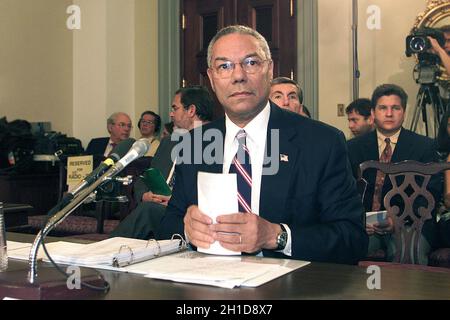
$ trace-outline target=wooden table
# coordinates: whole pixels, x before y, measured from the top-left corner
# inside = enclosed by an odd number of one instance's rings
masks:
[[[0,174],[0,202],[7,203],[18,203],[31,205],[33,208],[31,214],[35,215],[40,214],[40,215],[45,214],[57,203],[60,191],[59,182],[59,174],[57,173],[44,173],[22,174]]]
[[[28,216],[33,209],[33,207],[29,205],[25,204],[19,204],[3,203],[3,210],[5,222],[5,227],[7,231],[17,230],[18,228],[23,227],[28,225]]]
[[[266,300],[319,299],[450,299],[450,273],[441,273],[416,270],[381,268],[381,289],[368,289],[367,282],[370,276],[365,268],[356,266],[313,262],[311,264],[256,288],[244,288],[228,289],[199,285],[176,283],[168,281],[148,279],[137,275],[100,270],[112,288],[102,299],[157,299],[180,300]],[[32,242],[33,237],[27,235],[8,233],[7,240]],[[26,262],[14,261],[10,260],[10,268],[24,268],[27,264]],[[62,239],[49,237],[48,242]]]

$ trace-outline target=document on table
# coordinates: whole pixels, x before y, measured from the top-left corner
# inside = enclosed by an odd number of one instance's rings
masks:
[[[223,174],[199,172],[197,177],[198,199],[198,206],[201,211],[207,215],[216,223],[217,216],[227,214],[238,213],[237,186],[236,174]],[[222,247],[219,242],[215,241],[208,249],[198,248],[198,251],[201,252],[219,255],[240,255],[240,252],[231,251]]]
[[[187,283],[191,283],[229,288],[240,287],[256,287],[309,264],[310,262],[297,260],[268,258],[253,256],[227,256],[211,255],[193,251],[184,251],[163,256],[153,256],[148,260],[121,267],[114,267],[111,262],[113,258],[110,254],[111,250],[105,247],[99,249],[100,242],[89,244],[83,244],[60,241],[46,244],[47,248],[54,261],[58,263],[79,265],[92,268],[132,273],[151,278]],[[8,241],[8,254],[12,259],[28,260],[31,244],[27,243],[20,243]],[[38,254],[38,260],[48,261],[41,247]],[[94,258],[97,248],[103,253]],[[124,243],[124,241],[115,239],[114,242]],[[76,257],[83,254],[81,259]],[[100,264],[101,260],[106,264]],[[174,246],[173,250],[178,250]]]
[[[241,257],[223,256],[216,256],[208,255],[193,251],[187,251],[180,253],[171,255],[148,261],[123,268],[127,272],[142,274],[146,277],[173,281],[178,282],[191,283],[215,286],[226,288],[232,288],[241,286],[256,287],[304,266],[310,263],[306,261],[245,256]]]
[[[57,263],[92,267],[92,266],[99,267],[104,266],[121,267],[179,251],[184,249],[180,242],[181,240],[177,238],[169,240],[143,240],[119,237],[116,237],[88,244],[83,244],[60,241],[46,244],[46,247],[53,260]],[[13,249],[8,248],[8,253],[11,258],[23,260],[28,260],[31,246],[31,244],[24,244],[9,242],[6,244]],[[39,260],[49,261],[40,246],[38,253],[37,258]]]
[[[20,249],[27,248],[31,248],[31,244],[30,243],[26,243],[11,241],[8,240],[7,242],[7,246],[8,254],[10,251],[14,251]]]
[[[32,244],[30,243],[24,243],[12,241],[7,241],[7,248],[8,258],[22,260],[27,260],[29,259],[29,255]]]

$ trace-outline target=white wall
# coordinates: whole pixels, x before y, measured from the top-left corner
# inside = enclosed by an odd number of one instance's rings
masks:
[[[148,109],[158,111],[157,80],[158,75],[157,62],[157,0],[76,0],[82,11],[83,29],[74,32],[74,49],[75,53],[74,66],[74,131],[76,136],[82,140],[85,147],[92,137],[107,136],[106,121],[110,114],[119,111],[125,112],[129,114],[135,127],[132,136],[138,137],[137,121],[141,112]]]
[[[360,97],[370,97],[373,90],[377,85],[384,83],[394,83],[403,87],[409,95],[408,111],[407,116],[414,109],[415,97],[419,88],[411,76],[416,60],[405,57],[405,39],[412,27],[418,14],[426,10],[426,0],[358,0],[359,23],[358,32],[360,69],[361,73],[360,84]],[[350,132],[347,127],[347,117],[337,117],[337,103],[343,103],[346,107],[352,100],[352,33],[351,29],[352,19],[352,0],[318,0],[319,21],[318,26],[319,30],[319,119],[341,129],[350,137]],[[370,15],[366,12],[369,5],[377,5],[381,11],[381,30],[369,30],[366,23]],[[406,125],[410,126],[407,118]]]
[[[158,98],[158,31],[158,4],[156,0],[149,1],[147,0],[136,0],[135,3],[135,91],[135,120],[136,126],[139,117],[142,112],[146,110],[151,110],[159,113]]]
[[[158,0],[0,0],[0,40],[3,45],[0,51],[0,117],[7,116],[8,121],[20,118],[30,121],[51,121],[52,129],[81,139],[85,148],[92,137],[107,136],[106,119],[112,113],[118,111],[127,112],[136,125],[140,113],[148,108],[157,111],[158,91],[157,46]],[[69,30],[65,24],[70,15],[66,13],[67,7],[73,3],[81,8],[81,30]]]
[[[0,40],[2,45],[0,51],[0,117],[6,116],[8,121],[19,119],[24,119],[31,122],[40,121],[51,121],[53,130],[62,131],[72,135],[72,34],[66,27],[66,8],[71,4],[72,0],[0,0]]]
[[[106,101],[107,101],[107,76],[106,43],[107,39],[106,20],[107,15],[106,4],[106,0],[77,0],[73,2],[81,8],[81,29],[72,31],[73,35],[74,51],[73,68],[74,72],[73,83],[74,100],[73,107],[73,128],[74,136],[82,140],[85,148],[91,137],[106,136],[106,118],[108,113]]]

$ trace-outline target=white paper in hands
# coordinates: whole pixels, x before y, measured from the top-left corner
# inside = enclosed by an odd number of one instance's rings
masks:
[[[366,224],[370,224],[372,225],[376,223],[379,223],[381,227],[382,226],[387,224],[387,211],[386,210],[382,211],[376,211],[366,212]]]
[[[212,219],[215,224],[217,216],[227,214],[236,213],[238,212],[237,189],[237,181],[236,174],[222,174],[199,172],[197,177],[198,195],[198,206],[201,211]],[[197,248],[198,251],[204,253],[222,255],[239,255],[240,253],[223,248],[217,240],[211,245],[209,249]]]

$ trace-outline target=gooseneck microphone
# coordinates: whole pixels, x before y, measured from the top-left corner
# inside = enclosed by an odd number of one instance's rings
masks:
[[[40,245],[48,233],[78,207],[82,204],[85,199],[98,187],[108,181],[120,172],[124,168],[133,161],[147,153],[150,147],[150,142],[146,139],[141,139],[134,142],[128,152],[104,173],[88,186],[79,192],[67,205],[50,217],[43,229],[37,235],[30,250],[29,259],[30,269],[29,276],[29,282],[34,284],[37,274],[37,253]]]
[[[133,144],[127,153],[118,161],[105,172],[102,176],[97,179],[102,180],[106,180],[110,179],[114,177],[129,164],[138,158],[144,156],[148,151],[150,147],[150,143],[148,139],[142,138],[133,143]]]
[[[142,157],[143,156],[147,153],[150,148],[150,143],[148,139],[143,138],[134,142],[127,154],[124,155],[114,166],[120,171],[130,163],[138,158]]]
[[[108,158],[105,160],[94,170],[87,176],[76,186],[69,192],[74,196],[83,189],[87,186],[91,184],[110,167],[124,156],[129,151],[133,144],[136,140],[132,138],[128,138],[120,142],[111,152]]]
[[[61,201],[48,211],[47,215],[51,216],[66,206],[80,191],[84,189],[95,181],[109,168],[122,158],[130,149],[136,140],[132,138],[128,138],[120,142],[111,152],[108,158],[105,160],[95,169],[79,183],[61,199]]]

